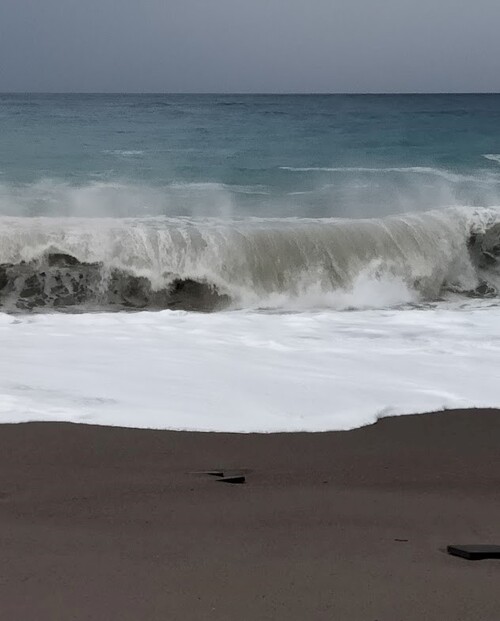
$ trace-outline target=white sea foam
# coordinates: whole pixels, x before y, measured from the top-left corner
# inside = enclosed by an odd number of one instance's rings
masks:
[[[119,156],[126,157],[139,157],[145,154],[143,150],[107,150],[103,153]]]
[[[500,154],[484,154],[483,157],[487,159],[495,162],[499,164],[500,164]]]
[[[11,316],[0,313],[0,415],[3,422],[46,420],[151,428],[238,432],[317,431],[348,429],[370,424],[383,416],[415,413],[457,407],[500,406],[500,384],[498,380],[498,362],[500,355],[500,308],[483,303],[460,308],[444,307],[432,309],[278,314],[232,312],[209,315],[166,311],[158,313]]]
[[[402,174],[414,174],[440,177],[448,182],[455,183],[467,181],[472,181],[476,183],[486,182],[490,183],[493,181],[498,182],[497,178],[493,179],[487,176],[471,175],[465,175],[442,169],[430,167],[413,166],[407,167],[305,167],[301,167],[281,166],[280,169],[295,172],[317,172],[350,173],[383,174],[399,173]]]

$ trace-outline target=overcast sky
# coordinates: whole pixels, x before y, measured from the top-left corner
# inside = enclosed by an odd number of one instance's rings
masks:
[[[429,92],[500,91],[500,0],[92,0],[0,0],[0,91],[181,92]]]

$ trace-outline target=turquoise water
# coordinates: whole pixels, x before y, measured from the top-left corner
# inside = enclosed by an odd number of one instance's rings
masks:
[[[165,216],[324,216],[365,217],[459,205],[491,206],[500,204],[500,95],[336,96],[100,95],[40,95],[0,94],[0,215]]]
[[[435,96],[1,95],[0,100],[0,296],[0,308],[17,311],[52,308],[109,309],[165,308],[191,310],[377,307],[434,303],[450,297],[498,299],[500,284],[500,170],[500,95]]]

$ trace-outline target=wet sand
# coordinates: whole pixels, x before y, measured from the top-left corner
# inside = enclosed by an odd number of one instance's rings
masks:
[[[15,621],[151,620],[174,621],[206,620],[227,621],[297,620],[382,621],[494,621],[500,617],[500,561],[471,561],[449,556],[443,550],[448,543],[500,543],[500,410],[473,410],[385,419],[372,426],[349,432],[309,434],[238,435],[137,430],[54,423],[0,425],[0,618]],[[196,471],[215,469],[246,474],[246,485],[229,485]]]

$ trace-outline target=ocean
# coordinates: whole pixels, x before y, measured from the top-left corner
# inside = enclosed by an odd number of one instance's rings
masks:
[[[374,422],[380,417],[460,407],[499,407],[500,396],[500,95],[102,95],[2,94],[0,100],[0,413],[3,421],[58,420],[137,427],[242,432],[347,430]]]

